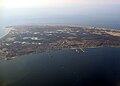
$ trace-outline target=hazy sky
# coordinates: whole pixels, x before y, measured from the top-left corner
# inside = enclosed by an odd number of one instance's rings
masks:
[[[120,0],[0,0],[0,7],[3,8],[37,8],[35,7],[40,8],[51,8],[66,7],[72,7],[77,6],[81,7],[86,6],[95,6],[99,5],[97,6],[106,5],[113,5],[120,4]]]
[[[26,16],[33,15],[33,16],[38,15],[42,16],[43,14],[43,16],[48,15],[59,15],[57,16],[62,15],[92,15],[99,16],[97,15],[102,16],[104,15],[109,16],[116,16],[120,15],[120,0],[0,0],[0,9],[1,7],[0,12],[2,16],[2,13],[5,17],[5,15],[9,16],[13,15],[12,16],[18,15],[17,16],[21,15],[25,16],[26,14]],[[17,9],[15,10],[10,10],[12,9]],[[2,8],[2,12],[1,10]]]
[[[53,21],[55,24],[57,19],[57,21],[58,21],[63,23],[64,21],[68,22],[71,21],[72,23],[73,17],[75,22],[79,22],[81,19],[81,23],[82,23],[84,19],[85,22],[94,22],[94,24],[97,20],[99,24],[100,22],[105,23],[102,21],[104,20],[108,22],[104,22],[107,23],[112,22],[119,23],[118,20],[120,20],[120,16],[119,18],[120,12],[120,0],[0,0],[0,20],[3,20],[8,22],[9,23],[12,21],[17,19],[18,21],[23,20],[22,23],[24,20],[25,19],[33,19],[34,21],[41,20],[42,23],[45,23],[42,21]],[[52,20],[53,18],[56,19],[56,20]],[[10,22],[7,21],[9,20]]]

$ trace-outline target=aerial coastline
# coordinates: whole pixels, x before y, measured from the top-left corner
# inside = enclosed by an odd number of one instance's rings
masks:
[[[72,49],[76,50],[78,52],[85,52],[84,49],[85,48],[94,48],[107,46],[108,47],[120,47],[120,30],[117,30],[105,28],[100,28],[89,26],[84,26],[66,25],[51,24],[47,24],[39,25],[41,24],[37,24],[35,25],[22,25],[8,26],[6,27],[7,31],[7,34],[3,37],[0,40],[0,58],[7,59],[11,59],[14,57],[28,54],[33,53],[39,53],[53,50]]]

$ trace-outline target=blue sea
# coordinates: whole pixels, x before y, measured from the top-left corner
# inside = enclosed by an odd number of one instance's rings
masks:
[[[0,63],[0,86],[119,86],[120,82],[120,57],[119,59],[120,53],[120,48],[94,48],[92,49],[85,49],[86,52],[84,53],[75,53],[77,52],[71,50],[53,51],[45,53],[41,53],[36,55],[27,55],[18,57],[15,59],[7,61],[5,60],[1,60]]]
[[[0,60],[0,86],[119,86],[120,84],[120,48],[114,48],[102,47],[104,48],[99,48],[85,49],[86,53],[76,53],[75,51],[69,50],[53,51],[41,53],[36,55],[31,55],[33,54],[23,56],[19,56],[12,60]],[[5,26],[11,25],[32,24],[68,24],[84,26],[90,26],[103,27],[116,29],[120,29],[120,19],[119,15],[95,15],[69,14],[52,14],[52,12],[43,14],[42,12],[37,13],[37,11],[30,11],[26,13],[26,10],[22,11],[20,9],[17,14],[13,14],[16,12],[14,11],[10,11],[0,17],[0,37],[4,36],[6,34],[5,30]]]

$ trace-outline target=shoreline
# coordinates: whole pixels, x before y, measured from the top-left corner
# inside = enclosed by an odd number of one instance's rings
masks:
[[[51,26],[41,25],[30,25],[24,26],[24,25],[22,26],[8,26],[4,27],[5,36],[4,34],[1,38],[1,50],[4,52],[0,54],[7,57],[4,58],[10,59],[13,57],[20,56],[37,53],[44,53],[42,52],[65,50],[65,49],[70,50],[75,50],[78,52],[87,52],[83,50],[86,49],[104,48],[120,48],[120,42],[119,37],[115,37],[110,35],[105,32],[107,32],[114,31],[110,29],[111,30],[106,29],[90,27],[79,27],[79,28],[75,26],[74,27],[68,26],[60,27],[55,25]],[[33,39],[24,39],[24,37],[33,37]],[[111,40],[115,38],[115,42],[114,40]],[[39,39],[43,39],[41,40],[39,42]],[[96,34],[96,33],[100,33],[101,34]],[[116,30],[113,32],[117,32]],[[120,32],[119,30],[118,32]],[[109,40],[108,38],[109,36]],[[37,39],[34,39],[35,38]]]
[[[65,49],[52,50],[48,50],[43,52],[37,53],[34,52],[32,53],[22,55],[18,55],[10,58],[13,58],[11,60],[15,59],[16,58],[23,56],[31,55],[35,55],[45,53],[47,54],[51,52],[57,52],[66,50],[70,50],[77,51],[74,49],[65,48]],[[86,49],[94,49],[107,48],[120,48],[120,46],[118,47],[114,47],[110,46],[112,47],[95,47],[83,48]],[[81,51],[81,53],[85,53],[89,51],[84,50],[86,51],[84,52]],[[77,52],[76,51],[76,53],[77,53]]]
[[[54,50],[47,50],[42,52],[38,52],[38,53],[35,52],[29,53],[28,54],[18,55],[12,57],[5,57],[5,58],[2,58],[6,60],[11,60],[21,56],[27,56],[27,55],[36,55],[36,54],[49,53],[49,52],[55,52],[55,51],[73,50],[73,51],[76,51],[77,50],[79,51],[78,53],[82,52],[81,53],[86,53],[86,49],[100,49],[100,48],[120,48],[120,46],[109,46],[107,47],[107,46],[100,46],[100,47],[86,47],[86,48],[81,48],[81,49],[71,49],[71,48],[64,48],[64,49],[54,49]],[[81,50],[81,49],[83,49]],[[82,50],[84,50],[82,51]],[[83,52],[83,51],[85,51]],[[80,50],[80,51],[79,50]],[[87,52],[88,52],[88,51]]]
[[[7,35],[8,33],[9,35],[9,32],[13,29],[11,28],[7,28],[5,27],[1,29],[5,30],[4,31],[4,35],[0,36],[0,39]]]

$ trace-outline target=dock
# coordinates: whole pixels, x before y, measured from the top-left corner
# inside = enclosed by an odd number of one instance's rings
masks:
[[[79,52],[80,49],[82,52],[86,52],[81,48],[80,47],[78,48],[69,48],[76,51],[77,52]]]

